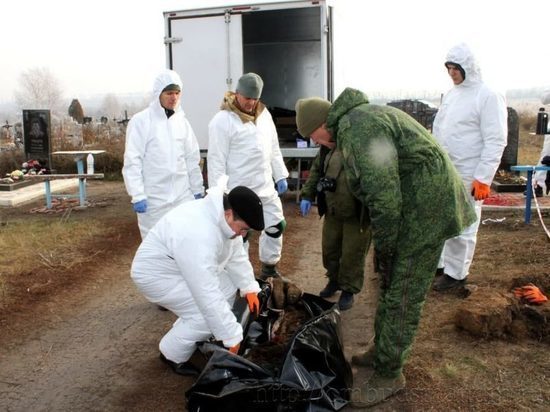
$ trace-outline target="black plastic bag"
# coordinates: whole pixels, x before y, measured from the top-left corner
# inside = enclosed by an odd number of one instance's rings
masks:
[[[215,349],[194,385],[186,393],[188,410],[193,411],[255,412],[288,411],[338,411],[346,405],[349,398],[349,389],[352,384],[352,374],[350,366],[344,357],[340,326],[340,314],[336,306],[315,295],[304,294],[300,302],[300,307],[307,312],[307,320],[298,329],[288,342],[278,372],[273,372],[254,363],[241,356],[235,355],[222,348]],[[258,336],[258,328],[269,328],[270,322],[256,322],[249,329],[249,335],[254,332]],[[243,342],[248,345],[253,344],[249,336]]]

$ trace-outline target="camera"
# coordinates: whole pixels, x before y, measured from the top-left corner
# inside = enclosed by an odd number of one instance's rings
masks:
[[[336,179],[333,178],[323,177],[318,181],[316,188],[318,192],[328,191],[329,192],[335,192],[336,188]]]

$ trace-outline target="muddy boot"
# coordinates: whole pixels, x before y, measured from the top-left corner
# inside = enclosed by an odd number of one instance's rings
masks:
[[[375,356],[375,346],[371,345],[366,351],[352,356],[351,361],[353,365],[365,367],[372,367],[374,362]]]
[[[284,285],[284,290],[286,298],[286,303],[289,305],[293,305],[297,303],[301,298],[303,294],[303,292],[298,286],[293,283],[289,281],[286,281]]]
[[[432,287],[434,291],[443,292],[449,291],[455,289],[464,287],[466,283],[465,279],[461,280],[457,280],[446,274],[442,274],[444,275],[437,277],[433,283]]]
[[[271,277],[280,277],[280,273],[276,270],[276,265],[270,265],[263,263],[262,264],[260,278],[260,279],[265,280],[266,280]]]
[[[344,291],[342,291],[338,302],[338,306],[340,311],[344,311],[349,309],[353,306],[354,298],[354,294],[350,292]]]
[[[283,309],[286,305],[285,284],[283,280],[278,277],[272,277],[272,279],[270,282],[272,286],[271,294],[272,304],[275,309]]]
[[[401,391],[405,388],[405,378],[402,373],[398,376],[394,378],[389,378],[381,376],[375,373],[371,378],[356,387],[352,388],[351,393],[350,406],[353,408],[364,408],[373,406],[380,403]]]
[[[323,298],[328,298],[333,296],[336,292],[340,290],[340,288],[337,282],[333,280],[329,280],[329,281],[325,287],[319,292],[319,296]]]

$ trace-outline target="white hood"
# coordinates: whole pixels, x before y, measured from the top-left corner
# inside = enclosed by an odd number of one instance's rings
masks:
[[[465,43],[461,43],[451,48],[446,57],[445,63],[452,63],[460,65],[463,69],[465,73],[465,79],[462,84],[466,85],[481,82],[482,80],[481,71],[477,61],[471,49]]]

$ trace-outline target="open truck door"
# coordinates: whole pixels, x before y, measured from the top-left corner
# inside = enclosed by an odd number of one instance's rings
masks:
[[[275,3],[249,3],[245,5],[165,12],[165,42],[167,49],[167,67],[179,72],[183,82],[182,104],[195,132],[201,149],[208,149],[208,123],[219,109],[224,93],[228,90],[234,90],[239,77],[244,73],[255,72],[264,79],[264,88],[261,99],[271,112],[278,130],[281,147],[296,147],[295,103],[299,98],[317,96],[331,100],[333,96],[332,59],[332,37],[330,27],[330,11],[324,0],[318,1],[290,1]]]

